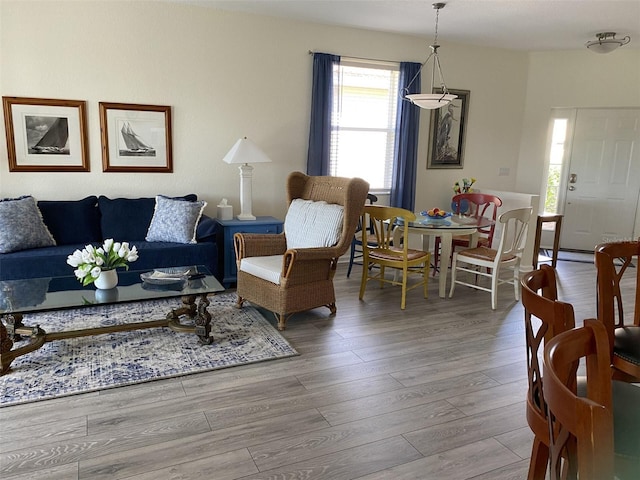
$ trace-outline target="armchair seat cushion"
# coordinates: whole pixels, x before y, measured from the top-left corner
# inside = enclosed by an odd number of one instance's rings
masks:
[[[283,257],[282,255],[272,255],[270,256],[260,256],[243,258],[240,263],[240,271],[250,274],[270,282],[279,286],[281,276]]]

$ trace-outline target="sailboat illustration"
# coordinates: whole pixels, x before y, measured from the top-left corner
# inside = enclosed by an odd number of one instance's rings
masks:
[[[68,119],[63,117],[58,117],[38,142],[38,143],[31,148],[31,152],[37,154],[69,154],[68,139]]]
[[[127,156],[155,156],[155,149],[147,144],[137,135],[128,122],[125,122],[120,130],[127,150],[120,149],[120,155]]]

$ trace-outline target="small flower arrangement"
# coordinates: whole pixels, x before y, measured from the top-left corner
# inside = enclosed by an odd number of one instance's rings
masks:
[[[87,245],[83,250],[77,250],[67,258],[67,264],[75,268],[74,274],[78,279],[85,286],[95,281],[103,270],[111,270],[120,267],[128,268],[128,263],[138,260],[138,252],[136,246],[130,247],[128,242],[116,242],[112,239],[108,239],[104,241],[103,245],[97,248],[91,245]]]
[[[466,178],[463,178],[461,183],[457,181],[455,183],[453,186],[453,190],[455,194],[465,193],[469,193],[473,192],[472,185],[476,182],[476,178],[471,177],[470,179]]]

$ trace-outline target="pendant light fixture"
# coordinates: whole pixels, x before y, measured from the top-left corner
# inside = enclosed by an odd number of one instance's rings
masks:
[[[604,54],[609,53],[621,46],[628,44],[630,41],[629,35],[620,39],[615,38],[616,34],[615,32],[603,32],[596,34],[596,40],[586,42],[586,47],[592,52]]]
[[[447,105],[458,96],[449,93],[445,83],[440,64],[438,50],[440,46],[438,43],[438,29],[439,11],[447,4],[443,3],[434,3],[433,7],[436,11],[435,35],[433,44],[430,45],[431,53],[421,66],[420,69],[412,79],[404,90],[404,98],[421,108],[428,109],[437,109]],[[440,85],[442,93],[429,93],[409,94],[409,88],[414,82],[420,72],[431,59],[433,59],[431,78],[431,87],[430,91],[433,92],[434,83],[436,78],[437,73]]]

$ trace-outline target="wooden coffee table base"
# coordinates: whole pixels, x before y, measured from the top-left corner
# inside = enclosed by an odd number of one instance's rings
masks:
[[[186,333],[195,333],[201,344],[210,344],[215,340],[210,336],[211,328],[211,316],[207,309],[210,303],[205,293],[200,295],[190,295],[182,297],[182,307],[170,311],[164,319],[84,329],[59,332],[47,333],[38,326],[30,327],[22,324],[22,315],[18,313],[1,315],[0,320],[0,375],[3,375],[9,371],[11,363],[14,359],[40,348],[47,342],[56,340],[124,331],[161,327],[168,327],[177,332]],[[13,349],[14,342],[28,336],[30,341],[27,345]],[[179,319],[184,316],[193,319],[193,325],[182,324]]]

